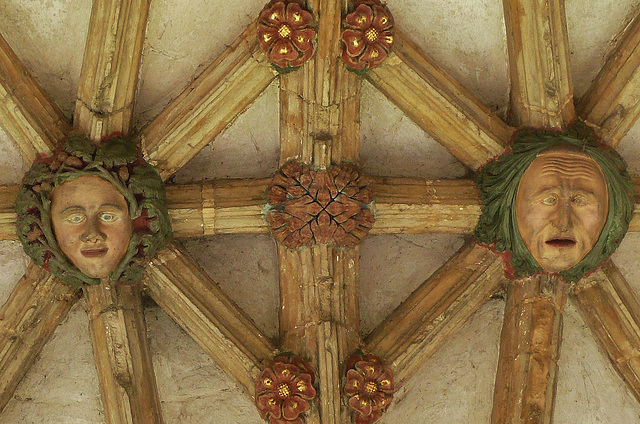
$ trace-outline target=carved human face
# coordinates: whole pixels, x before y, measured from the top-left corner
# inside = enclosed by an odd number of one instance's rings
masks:
[[[89,277],[104,279],[117,267],[126,252],[132,232],[132,222],[129,215],[128,205],[124,197],[112,184],[98,176],[84,176],[75,180],[63,183],[52,191],[51,215],[54,232],[59,246],[69,259],[78,269]]]
[[[586,256],[598,240],[608,214],[608,195],[606,183],[601,170],[597,163],[586,154],[574,149],[564,148],[544,151],[533,161],[520,182],[516,202],[516,217],[519,230],[525,244],[534,258],[543,269],[553,272],[568,270],[574,266]]]

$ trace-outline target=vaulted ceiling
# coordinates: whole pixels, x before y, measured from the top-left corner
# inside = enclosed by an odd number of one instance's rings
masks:
[[[292,87],[345,72],[329,64],[327,75],[317,61],[303,73],[277,77],[261,55],[251,26],[265,2],[253,0],[231,3],[218,0],[151,0],[146,26],[138,11],[143,1],[104,1],[123,7],[93,11],[90,0],[0,0],[0,33],[17,57],[2,56],[0,107],[0,207],[0,300],[14,299],[0,316],[0,399],[6,403],[0,421],[10,423],[100,423],[106,420],[91,338],[118,320],[101,314],[111,302],[103,289],[87,292],[74,304],[76,294],[34,269],[11,234],[11,189],[18,184],[34,155],[72,127],[96,137],[108,130],[129,128],[143,140],[147,156],[156,163],[169,184],[184,184],[168,193],[176,224],[177,242],[152,264],[138,317],[144,314],[161,412],[166,423],[262,423],[247,393],[250,380],[276,347],[298,350],[317,364],[322,350],[310,352],[290,320],[282,329],[284,306],[308,306],[293,294],[280,294],[283,264],[322,268],[316,277],[339,281],[336,263],[350,258],[359,270],[345,272],[346,298],[359,302],[359,314],[338,324],[359,328],[364,345],[392,362],[401,384],[393,405],[380,422],[490,423],[505,304],[499,261],[482,249],[474,248],[469,234],[477,217],[477,202],[467,195],[474,170],[499,150],[508,115],[511,80],[503,5],[501,0],[388,0],[400,36],[396,52],[381,69],[362,78],[345,73],[343,77],[358,96],[339,98],[333,105],[361,122],[337,121],[356,132],[333,157],[359,160],[366,174],[403,179],[374,178],[379,224],[357,250],[345,253],[319,247],[294,254],[286,251],[269,236],[261,217],[262,191],[281,162],[291,157],[310,161],[280,118],[297,112],[279,105]],[[547,407],[556,423],[640,423],[640,406],[581,315],[595,299],[571,296],[564,310],[555,408]],[[636,0],[566,0],[569,68],[558,75],[573,78],[566,93],[583,99],[627,28],[640,9]],[[121,73],[113,92],[131,97],[114,110],[95,100],[102,95],[89,76],[91,64],[127,68],[105,50],[84,51],[89,30],[134,34],[118,48],[132,50],[125,63],[141,51],[141,66]],[[606,92],[594,97],[627,106],[610,121],[591,120],[608,131],[604,136],[626,159],[632,174],[640,177],[640,127],[631,116],[640,85],[629,76],[613,84],[628,89],[626,101]],[[640,295],[639,237],[634,231],[627,236],[601,279]],[[638,321],[632,309],[618,334],[624,342],[638,340]],[[62,321],[42,350],[23,348],[38,345],[38,332],[55,316]],[[552,63],[559,55],[534,46],[546,38],[527,33],[521,42]],[[631,379],[640,345],[622,346],[619,363],[630,364],[627,379]],[[21,355],[38,355],[17,387],[12,387]],[[338,16],[345,1],[311,0],[307,3],[326,12],[335,4]],[[550,1],[521,1],[536,5],[534,16],[548,15]],[[640,60],[633,37],[628,37],[629,64]],[[347,333],[339,349],[353,349],[361,342]],[[391,321],[387,318],[415,289],[413,308],[407,301]],[[28,90],[31,77],[43,90],[45,99]],[[121,124],[132,99],[136,98],[130,123]],[[323,277],[322,258],[336,256]],[[308,116],[309,133],[323,128]],[[606,328],[615,333],[615,307]],[[291,272],[291,286],[307,284]],[[31,76],[9,69],[22,63]],[[456,293],[438,298],[435,287]],[[323,103],[306,91],[306,103]],[[623,295],[610,303],[629,307]],[[411,310],[433,314],[411,319]],[[317,326],[311,312],[302,322]],[[61,112],[51,111],[48,102],[55,103]],[[332,422],[324,408],[322,422]],[[232,339],[229,350],[219,347]]]

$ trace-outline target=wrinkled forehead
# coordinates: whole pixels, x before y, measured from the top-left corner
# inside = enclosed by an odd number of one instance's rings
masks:
[[[596,161],[582,151],[568,150],[556,150],[544,151],[535,158],[523,176],[520,187],[531,187],[550,184],[556,184],[563,187],[584,189],[599,194],[606,194],[607,188],[603,173]]]

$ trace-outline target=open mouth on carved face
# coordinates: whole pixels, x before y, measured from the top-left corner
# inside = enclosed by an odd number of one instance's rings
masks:
[[[557,237],[546,241],[545,244],[546,244],[553,247],[560,248],[568,248],[573,247],[576,245],[576,241],[574,239]]]
[[[90,258],[102,257],[103,256],[108,252],[108,248],[105,247],[103,248],[85,249],[81,250],[81,254],[85,257]]]

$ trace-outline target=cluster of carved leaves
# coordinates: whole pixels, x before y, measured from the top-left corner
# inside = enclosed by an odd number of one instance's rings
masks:
[[[355,247],[368,234],[375,220],[370,204],[372,200],[372,192],[365,177],[361,176],[358,168],[352,164],[345,164],[333,167],[327,170],[314,170],[291,160],[274,176],[267,193],[266,219],[276,239],[291,249],[296,249],[316,243],[322,244],[331,243],[339,247]]]

